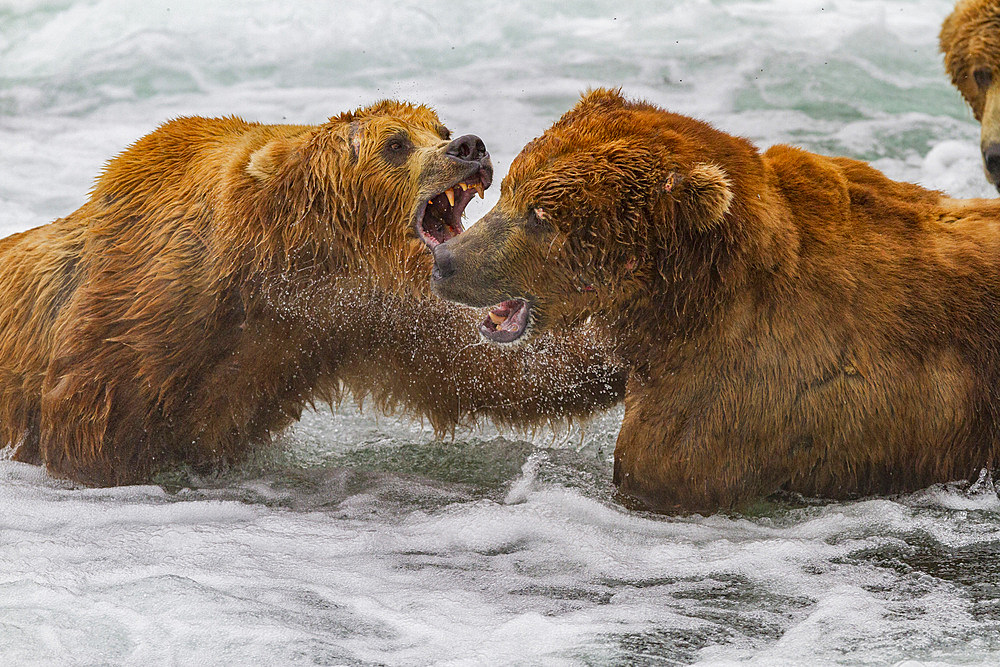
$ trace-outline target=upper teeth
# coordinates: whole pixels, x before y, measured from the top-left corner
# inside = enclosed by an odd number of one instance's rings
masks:
[[[451,206],[455,206],[455,188],[460,187],[464,192],[470,189],[474,189],[478,194],[480,198],[484,198],[484,193],[485,189],[481,183],[469,184],[465,182],[461,182],[445,190],[443,194],[445,194]],[[427,203],[432,204],[433,202],[429,200]]]
[[[465,191],[469,189],[475,189],[480,197],[480,198],[484,198],[484,186],[480,183],[476,183],[471,185],[465,182],[461,182],[457,185]]]

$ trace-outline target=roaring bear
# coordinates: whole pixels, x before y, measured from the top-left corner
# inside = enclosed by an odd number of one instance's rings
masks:
[[[162,467],[182,463],[197,467],[235,461],[251,446],[290,424],[311,402],[339,400],[345,390],[384,409],[398,408],[428,419],[441,432],[478,415],[521,424],[582,415],[617,401],[624,392],[625,374],[600,347],[578,335],[549,340],[526,353],[504,354],[478,343],[463,308],[439,301],[425,287],[432,262],[427,249],[461,230],[464,207],[491,184],[492,168],[483,142],[470,134],[453,140],[434,112],[427,108],[387,100],[314,126],[264,125],[233,118],[182,118],[165,124],[109,162],[86,203],[69,216],[0,241],[0,440],[14,447],[15,459],[45,464],[51,473],[94,486],[142,482]]]
[[[478,224],[434,249],[433,290],[446,298],[490,309],[478,330],[489,341],[514,343],[546,329],[578,330],[586,320],[612,338],[630,370],[625,397],[625,414],[615,452],[614,480],[625,498],[654,510],[707,512],[738,507],[780,490],[831,498],[915,490],[936,482],[967,478],[996,463],[1000,444],[1000,200],[955,200],[912,184],[893,181],[863,162],[776,145],[762,154],[748,141],[722,132],[702,122],[622,97],[617,91],[594,90],[519,154],[502,184],[499,202]]]
[[[1000,0],[961,0],[943,23],[939,38],[945,64],[953,82],[972,109],[976,119],[981,123],[981,147],[986,175],[990,183],[1000,189]]]

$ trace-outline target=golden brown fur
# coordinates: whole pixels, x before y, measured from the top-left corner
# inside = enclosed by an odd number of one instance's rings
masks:
[[[592,92],[517,157],[503,183],[499,203],[482,221],[435,250],[436,259],[447,258],[451,274],[434,281],[438,294],[479,306],[519,297],[532,303],[533,330],[575,327],[587,314],[616,341],[631,370],[625,401],[625,415],[615,454],[615,480],[624,496],[656,510],[710,511],[740,506],[779,489],[831,498],[914,490],[936,482],[967,478],[996,463],[1000,444],[1000,200],[957,201],[915,185],[892,181],[859,160],[825,157],[780,144],[760,154],[752,144],[691,119],[603,90]]]
[[[531,350],[507,355],[477,343],[466,313],[425,293],[431,259],[413,230],[414,209],[457,177],[459,167],[445,154],[448,132],[428,108],[386,101],[317,126],[269,126],[236,119],[183,118],[165,124],[108,163],[88,202],[70,216],[0,241],[0,439],[15,446],[17,459],[44,463],[52,473],[89,484],[108,485],[143,481],[161,467],[181,462],[197,466],[237,460],[250,446],[289,424],[314,400],[336,400],[346,388],[359,400],[369,395],[380,408],[400,407],[445,431],[478,414],[520,424],[582,414],[619,400],[625,379],[599,348],[580,336],[547,341]],[[402,153],[387,159],[390,137],[404,138]]]
[[[961,0],[945,20],[940,31],[940,47],[944,55],[945,65],[953,83],[959,90],[972,109],[976,119],[981,123],[981,145],[987,179],[1000,189],[1000,0]]]

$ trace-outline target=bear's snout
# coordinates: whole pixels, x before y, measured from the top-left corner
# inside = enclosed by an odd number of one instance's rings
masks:
[[[434,247],[433,251],[434,265],[432,272],[432,280],[437,281],[446,279],[454,275],[457,270],[454,259],[454,255],[448,247],[446,243]]]
[[[1000,142],[997,142],[982,146],[982,154],[984,163],[984,167],[987,174],[988,180],[1000,190]]]
[[[449,156],[463,161],[474,162],[481,162],[489,156],[484,143],[478,136],[469,134],[460,137],[451,142],[445,149],[445,154]]]

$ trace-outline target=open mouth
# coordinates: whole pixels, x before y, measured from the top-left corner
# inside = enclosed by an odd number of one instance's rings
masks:
[[[523,299],[515,299],[503,302],[489,310],[487,318],[479,326],[479,333],[489,341],[497,343],[511,343],[522,337],[528,329],[530,310],[530,305]]]
[[[415,227],[419,236],[431,249],[464,231],[462,219],[466,207],[477,193],[483,199],[485,190],[491,185],[491,174],[486,170],[481,168],[477,172],[455,183],[431,198],[417,211]]]

